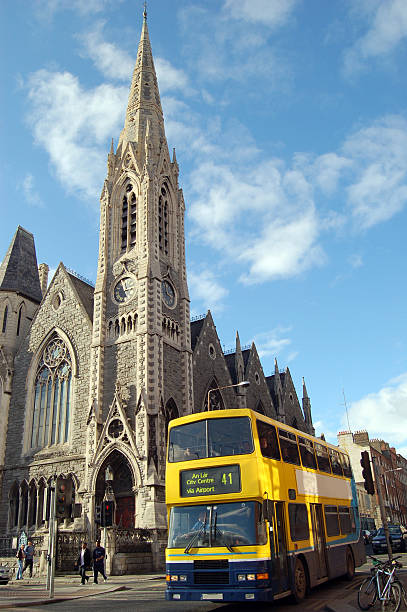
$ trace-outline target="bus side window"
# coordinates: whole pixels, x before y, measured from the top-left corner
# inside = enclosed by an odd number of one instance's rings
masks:
[[[280,453],[278,445],[276,431],[274,426],[259,420],[257,420],[257,427],[260,444],[261,451],[263,456],[273,459],[280,460]]]
[[[345,477],[352,478],[352,472],[350,464],[349,457],[342,453],[338,453],[340,454],[340,458],[342,463],[343,473]]]
[[[343,475],[341,463],[339,454],[336,450],[329,448],[329,452],[332,468],[332,470],[333,474],[342,476]]]
[[[339,527],[338,510],[337,506],[325,505],[324,507],[325,517],[327,536],[330,537],[339,535],[340,533]]]
[[[296,435],[283,429],[279,429],[279,438],[281,451],[284,462],[291,463],[296,465],[300,465],[299,451],[298,450]]]
[[[309,525],[307,508],[305,504],[295,503],[289,503],[288,506],[290,529],[291,541],[309,540]]]
[[[299,436],[298,439],[299,446],[302,463],[303,466],[308,468],[317,469],[316,461],[313,444],[311,440]]]
[[[350,513],[350,508],[348,507],[343,506],[339,506],[339,517],[340,527],[341,533],[345,535],[350,533],[353,531],[352,527],[352,523]]]
[[[315,443],[315,450],[317,458],[318,468],[319,470],[327,473],[331,473],[331,469],[330,465],[328,452],[327,447],[319,443]]]

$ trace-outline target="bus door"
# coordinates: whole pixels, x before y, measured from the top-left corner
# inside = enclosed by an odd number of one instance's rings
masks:
[[[313,531],[314,547],[316,558],[317,579],[321,579],[327,576],[326,542],[323,516],[321,504],[310,504],[311,508],[312,522]]]
[[[284,518],[284,502],[274,502],[274,508],[272,525],[273,531],[270,535],[272,566],[272,580],[274,593],[278,593],[286,591],[290,589],[288,572],[286,526]]]

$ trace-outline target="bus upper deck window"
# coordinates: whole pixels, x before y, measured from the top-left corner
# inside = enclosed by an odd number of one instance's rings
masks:
[[[281,452],[283,461],[297,465],[300,465],[300,461],[298,448],[297,444],[296,435],[283,429],[279,429],[279,436]]]
[[[313,445],[312,441],[306,438],[302,437],[298,437],[299,446],[302,463],[303,466],[308,468],[317,469],[315,454]]]
[[[205,421],[199,421],[187,424],[172,428],[170,431],[168,453],[168,458],[169,462],[173,462],[194,460],[206,457],[206,434]]]
[[[253,452],[253,440],[250,421],[247,417],[232,417],[230,418],[217,418],[208,420],[209,454],[210,457],[217,456],[226,456],[242,454],[249,454]]]
[[[272,425],[264,422],[260,420],[257,420],[257,427],[260,444],[260,447],[262,455],[268,458],[280,460],[280,454],[275,427]]]
[[[339,454],[336,450],[329,448],[329,452],[333,474],[342,476],[343,475],[341,463]]]
[[[352,478],[352,472],[350,464],[349,458],[346,454],[340,453],[340,457],[342,465],[343,473],[345,477]]]
[[[319,443],[315,443],[315,449],[317,460],[319,470],[327,473],[331,473],[331,470],[329,458],[328,451],[327,447]]]

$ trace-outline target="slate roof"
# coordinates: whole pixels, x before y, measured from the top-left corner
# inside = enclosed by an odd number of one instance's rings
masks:
[[[224,355],[225,360],[232,379],[232,384],[236,384],[237,382],[237,375],[236,371],[235,364],[236,353],[234,352],[232,353],[228,353]]]
[[[91,321],[93,321],[93,313],[94,291],[94,287],[78,278],[72,274],[67,272],[77,292],[88,315]]]
[[[274,389],[274,375],[270,375],[272,376],[267,376],[265,379],[272,398],[273,404],[276,408],[278,405],[278,403]]]
[[[19,225],[0,268],[0,290],[17,292],[35,302],[40,303],[43,298],[40,284],[34,238],[32,234],[24,229]]]
[[[194,351],[198,338],[201,332],[203,326],[206,319],[206,317],[201,319],[190,322],[191,342],[191,347],[192,351]]]

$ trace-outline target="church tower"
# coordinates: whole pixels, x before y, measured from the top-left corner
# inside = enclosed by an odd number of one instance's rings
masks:
[[[168,421],[172,418],[193,412],[192,365],[190,331],[190,309],[186,273],[184,234],[184,218],[185,208],[182,191],[178,185],[178,166],[174,152],[171,160],[165,133],[163,114],[148,32],[146,11],[144,11],[142,31],[130,91],[124,126],[116,150],[112,144],[108,159],[108,169],[101,196],[99,256],[94,299],[94,310],[87,448],[96,470],[107,466],[109,452],[121,452],[127,458],[133,478],[132,488],[136,496],[135,527],[165,528],[164,495],[165,440]],[[96,476],[88,473],[90,489]]]

